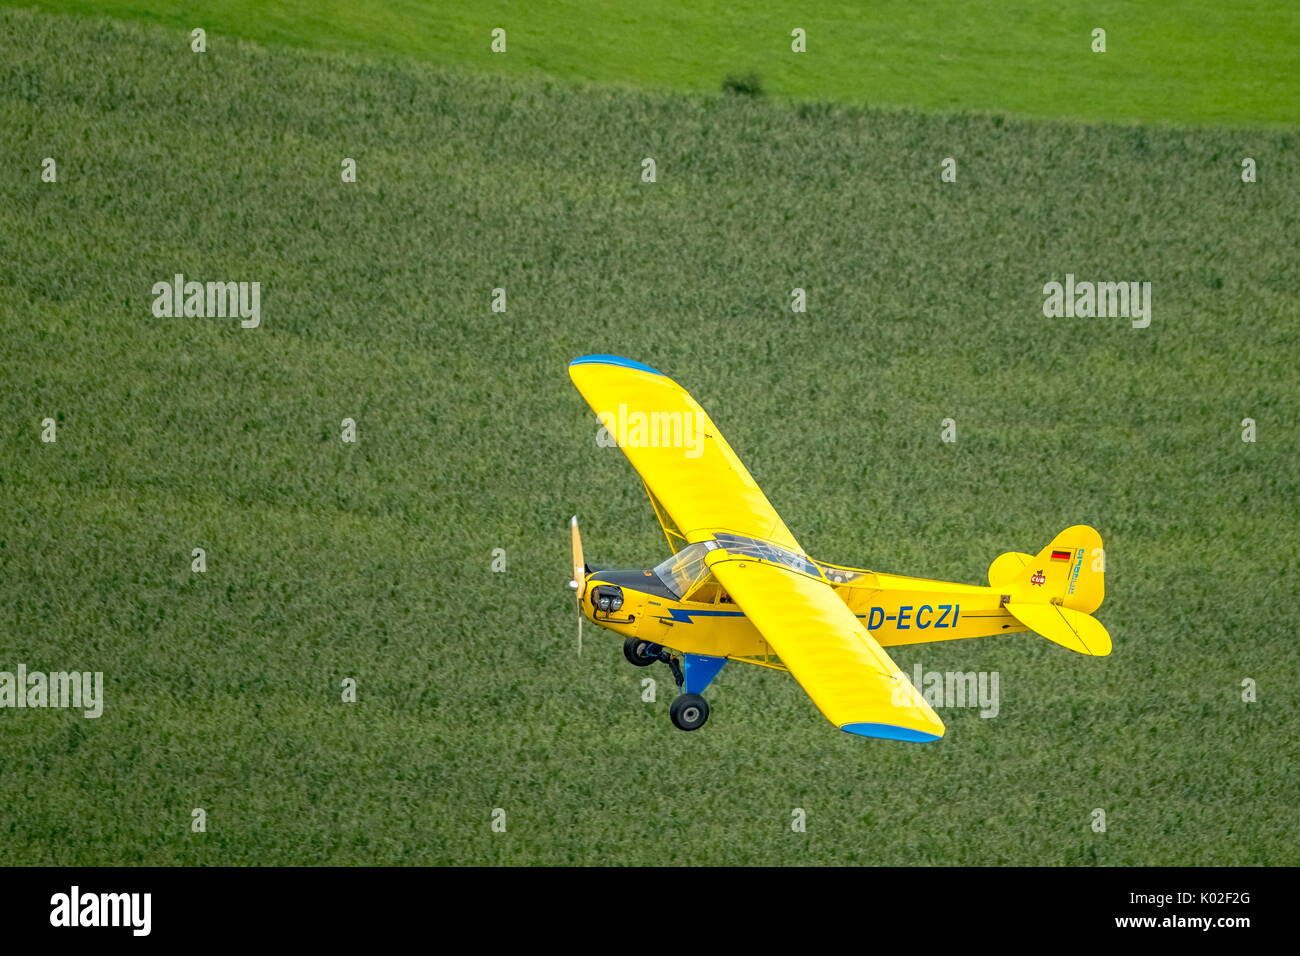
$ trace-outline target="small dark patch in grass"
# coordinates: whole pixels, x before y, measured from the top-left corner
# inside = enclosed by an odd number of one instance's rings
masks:
[[[751,71],[743,74],[727,74],[722,83],[723,92],[757,97],[764,94],[761,78],[757,73]]]

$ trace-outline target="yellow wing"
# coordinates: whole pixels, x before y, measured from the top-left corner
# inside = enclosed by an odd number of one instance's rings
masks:
[[[777,564],[735,558],[717,550],[711,554],[710,569],[826,717],[839,729],[858,735],[908,741],[931,741],[944,735],[944,724],[858,619],[827,583]]]
[[[674,552],[683,546],[682,537],[691,542],[707,539],[720,530],[768,540],[793,551],[802,551],[778,514],[702,408],[679,384],[648,366],[618,356],[590,355],[573,360],[568,368],[573,382],[642,478]]]

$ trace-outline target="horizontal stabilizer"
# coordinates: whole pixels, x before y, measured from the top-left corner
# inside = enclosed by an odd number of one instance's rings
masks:
[[[1103,625],[1088,614],[1055,604],[1008,602],[1004,608],[1024,625],[1040,635],[1064,647],[1082,654],[1093,656],[1106,656],[1111,652],[1112,644],[1109,634]]]

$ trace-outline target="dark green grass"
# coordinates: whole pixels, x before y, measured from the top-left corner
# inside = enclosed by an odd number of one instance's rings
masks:
[[[738,97],[611,92],[224,43],[196,58],[175,31],[6,11],[0,26],[0,668],[104,670],[108,702],[99,721],[60,711],[0,711],[0,863],[901,863],[1294,864],[1297,858],[1297,396],[1297,135],[1292,132],[1173,132],[796,106]],[[635,474],[618,451],[595,446],[595,419],[567,380],[566,361],[591,350],[628,354],[673,374],[707,407],[808,551],[829,560],[978,583],[999,551],[1036,550],[1069,523],[1093,523],[1107,542],[1109,659],[1085,659],[1031,635],[897,649],[902,667],[1001,673],[1001,716],[947,709],[948,737],[921,747],[838,734],[787,675],[731,666],[711,689],[713,720],[695,735],[670,729],[666,673],[650,706],[612,636],[587,629],[587,655],[577,660],[565,521],[579,511],[592,561],[632,565],[661,558],[665,547]],[[263,328],[244,332],[234,320],[153,319],[150,287],[174,274],[263,282]],[[1154,282],[1154,322],[1139,332],[1120,319],[1044,320],[1041,285],[1064,274]],[[359,159],[360,183],[339,183],[341,157]],[[939,184],[939,160],[959,159],[959,183]],[[792,287],[809,289],[810,313],[788,312]],[[59,159],[60,183],[38,182],[45,155]],[[1260,182],[1240,183],[1241,156],[1259,160]],[[358,420],[359,445],[337,440],[342,417]],[[60,419],[57,445],[38,441],[43,417]],[[659,160],[659,183],[638,182],[643,156]],[[342,678],[359,680],[359,703],[339,702]],[[505,285],[509,313],[489,312],[491,289]],[[208,573],[189,573],[194,546],[208,549]],[[208,833],[189,832],[191,808],[207,809]],[[1258,420],[1258,443],[1239,441],[1241,418]],[[808,833],[790,832],[791,808],[808,810]],[[1239,702],[1244,677],[1259,682],[1258,704]],[[938,441],[944,417],[958,420],[959,442]],[[508,833],[490,832],[492,808],[508,810]],[[507,549],[508,572],[490,573],[495,547]],[[1107,811],[1107,833],[1088,829],[1094,807]]]
[[[43,10],[104,14],[269,43],[414,60],[528,77],[541,73],[568,80],[678,91],[718,91],[728,75],[757,75],[770,94],[798,99],[912,107],[930,111],[983,110],[1042,117],[1190,125],[1294,127],[1300,110],[1300,13],[1291,0],[1224,3],[1219,0],[1077,0],[1044,4],[1036,0],[871,0],[835,0],[813,4],[789,0],[659,0],[645,5],[619,0],[320,0],[222,0],[182,4],[160,0],[40,0]],[[1107,52],[1092,53],[1092,30],[1107,30]],[[791,52],[793,29],[805,29],[806,53]],[[506,52],[491,51],[492,30],[506,30]],[[32,6],[32,0],[1,0],[5,5]]]

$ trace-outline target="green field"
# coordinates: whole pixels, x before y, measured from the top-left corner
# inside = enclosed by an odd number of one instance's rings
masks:
[[[911,107],[934,112],[990,111],[1039,117],[1190,125],[1295,127],[1300,110],[1300,12],[1291,0],[1151,2],[1108,0],[1047,4],[1033,0],[931,0],[834,0],[814,5],[786,0],[673,0],[640,5],[618,0],[474,0],[470,2],[418,2],[414,0],[235,0],[187,5],[146,0],[41,0],[41,9],[109,14],[270,43],[420,60],[534,78],[540,73],[563,79],[663,90],[716,92],[727,76],[757,75],[766,92],[797,99]],[[492,30],[506,30],[506,52],[492,53]],[[1093,29],[1106,30],[1106,52],[1092,53]],[[792,30],[805,30],[806,52],[792,53]],[[32,6],[31,0],[2,0],[9,5]]]
[[[1296,864],[1300,842],[1297,472],[1300,135],[1248,126],[1281,116],[1243,106],[1239,126],[1216,130],[1090,125],[575,84],[436,62],[327,51],[229,41],[213,28],[207,54],[191,54],[182,28],[0,10],[0,670],[103,670],[107,702],[99,720],[62,710],[0,710],[0,864]],[[667,672],[651,705],[613,636],[589,629],[577,658],[566,522],[577,511],[592,563],[657,563],[666,547],[636,474],[618,450],[596,446],[596,421],[567,378],[566,362],[589,351],[629,355],[673,375],[706,407],[808,552],[826,560],[975,583],[1002,550],[1037,551],[1067,524],[1092,523],[1106,539],[1108,659],[1082,658],[1032,635],[896,649],[901,667],[1000,673],[1001,715],[941,709],[949,734],[932,746],[865,740],[834,731],[788,675],[733,665],[712,685],[710,725],[690,735],[670,727]],[[262,327],[245,331],[235,319],[154,318],[151,287],[175,275],[262,283]],[[1065,277],[1153,282],[1153,321],[1043,318],[1042,285]],[[1042,111],[1039,104],[973,97],[968,104]],[[1208,79],[1198,118],[1220,118]],[[939,162],[958,158],[958,182],[940,183]],[[789,311],[793,287],[808,289],[809,312]],[[340,182],[341,158],[357,159],[358,183]],[[1241,182],[1241,157],[1259,162],[1258,183]],[[658,183],[639,181],[645,156],[657,158]],[[356,419],[359,442],[340,442],[342,418]],[[207,549],[207,573],[190,572],[192,548]],[[489,310],[493,288],[507,289],[508,312]],[[45,156],[57,159],[58,182],[40,182]],[[790,832],[794,807],[808,811],[807,833]],[[207,810],[207,833],[190,832],[194,807]],[[492,809],[507,810],[507,833],[491,832]],[[44,418],[57,419],[57,443],[40,441]],[[956,444],[939,441],[947,417],[959,423]],[[358,681],[357,704],[339,699],[347,677]],[[1258,682],[1258,702],[1241,702],[1243,679]],[[684,88],[717,86],[684,69]],[[940,88],[901,100],[931,106]]]

